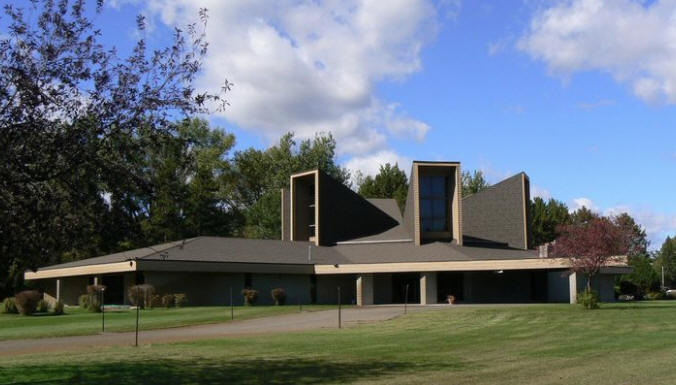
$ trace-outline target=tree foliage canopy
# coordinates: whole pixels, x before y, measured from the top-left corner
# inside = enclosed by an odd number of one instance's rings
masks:
[[[408,180],[405,173],[401,170],[397,163],[393,166],[389,163],[380,166],[379,173],[374,177],[368,176],[360,183],[358,193],[366,198],[392,198],[396,200],[399,208],[403,211],[408,191]]]
[[[567,207],[564,203],[551,198],[547,202],[538,196],[530,202],[530,221],[531,237],[530,246],[537,246],[554,241],[558,237],[559,233],[558,229],[562,225],[570,223],[570,215]]]
[[[655,265],[659,272],[664,268],[665,286],[673,288],[676,283],[676,237],[667,237],[661,247],[657,254]]]
[[[582,223],[577,222],[561,226],[559,230],[560,234],[553,246],[553,256],[568,258],[573,272],[585,274],[587,278],[587,291],[591,291],[591,279],[605,266],[614,261],[618,257],[637,254],[632,241],[633,234],[626,229],[616,218],[598,217]]]
[[[244,212],[244,225],[239,231],[239,235],[252,238],[279,239],[281,235],[281,188],[289,187],[291,173],[312,169],[319,169],[323,171],[345,185],[349,185],[350,174],[347,170],[337,164],[335,152],[336,142],[331,134],[318,134],[312,139],[308,139],[297,142],[291,132],[281,138],[278,144],[263,150],[250,148],[236,153],[233,160],[233,165],[238,177],[236,192],[237,207]]]
[[[490,185],[485,179],[482,170],[474,170],[473,172],[465,171],[462,174],[461,180],[462,186],[462,196],[465,197],[481,191],[490,186]]]
[[[171,141],[174,134],[173,119],[207,111],[206,103],[225,101],[220,97],[229,87],[228,82],[215,94],[196,92],[191,84],[201,68],[201,60],[206,53],[207,45],[202,32],[207,19],[205,9],[199,13],[200,22],[175,31],[171,46],[149,52],[143,39],[139,40],[130,55],[125,57],[99,43],[100,33],[92,24],[83,0],[44,1],[25,3],[20,6],[6,5],[1,21],[7,28],[0,35],[0,184],[0,271],[19,271],[52,261],[58,261],[62,254],[75,250],[88,256],[96,250],[94,239],[104,237],[100,218],[108,209],[105,196],[121,185],[136,194],[115,194],[130,208],[142,210],[134,195],[151,193],[153,181],[147,178],[146,169],[137,165],[147,145]],[[140,16],[136,21],[141,35],[146,25]],[[15,283],[2,279],[0,290]],[[99,0],[94,11],[98,14],[103,4]],[[160,192],[155,198],[156,203],[162,199]]]

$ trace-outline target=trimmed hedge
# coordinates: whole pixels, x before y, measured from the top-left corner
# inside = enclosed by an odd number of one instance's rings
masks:
[[[36,312],[39,313],[45,313],[49,312],[49,306],[47,302],[43,299],[41,299],[38,303],[36,307]]]
[[[18,314],[18,310],[15,303],[15,299],[12,297],[8,297],[3,300],[3,302],[2,313],[7,314]]]
[[[43,297],[42,293],[36,290],[26,290],[16,294],[15,298],[15,302],[18,312],[23,315],[30,315],[35,313],[38,303]]]
[[[271,296],[274,301],[275,305],[284,305],[286,300],[286,294],[284,289],[280,288],[276,288],[271,290]]]
[[[173,294],[166,294],[161,297],[161,302],[162,306],[166,308],[170,308],[175,306],[175,298]]]
[[[54,303],[52,311],[54,315],[60,315],[64,314],[64,303],[59,300]]]
[[[241,294],[244,298],[244,304],[247,306],[253,306],[257,301],[259,292],[256,290],[248,288],[246,288],[241,291]]]
[[[661,292],[649,292],[644,295],[644,299],[649,300],[659,300],[664,299],[666,298],[666,294]]]
[[[592,290],[593,291],[586,291],[578,293],[577,299],[578,303],[582,305],[585,309],[598,309],[600,300],[597,292]]]
[[[153,308],[153,297],[155,294],[155,289],[153,285],[147,284],[141,284],[139,285],[133,285],[128,288],[128,296],[130,303],[134,306],[141,306],[141,308]]]
[[[182,293],[178,293],[180,294],[175,294],[174,297],[175,306],[179,308],[185,306],[185,305],[188,301],[187,299],[187,295]]]

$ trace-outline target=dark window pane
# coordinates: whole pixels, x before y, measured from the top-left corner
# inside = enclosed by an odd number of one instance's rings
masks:
[[[431,193],[431,181],[430,177],[424,176],[420,178],[420,194],[422,197],[426,197],[430,195]]]
[[[431,216],[435,218],[445,218],[446,214],[446,205],[444,200],[438,199],[436,199],[432,201],[432,205]]]
[[[427,218],[433,215],[433,202],[430,200],[426,199],[422,199],[420,202],[421,217],[426,218]]]
[[[433,178],[432,183],[432,194],[436,197],[443,197],[445,194],[445,190],[444,186],[445,178],[442,176],[438,176]]]

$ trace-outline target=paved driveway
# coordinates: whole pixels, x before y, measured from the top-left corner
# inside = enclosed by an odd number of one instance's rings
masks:
[[[143,345],[152,343],[186,341],[199,339],[266,334],[327,328],[337,328],[337,310],[328,310],[324,311],[307,312],[270,317],[229,322],[224,323],[143,331],[139,335],[139,344]],[[134,344],[135,332],[125,332],[123,333],[107,333],[95,335],[0,341],[0,355],[10,355],[59,351],[107,346],[129,346]],[[362,308],[350,308],[342,310],[342,327],[349,327],[362,323],[375,322],[395,318],[403,313],[403,306],[375,306]],[[426,308],[413,306],[408,311],[419,311]]]

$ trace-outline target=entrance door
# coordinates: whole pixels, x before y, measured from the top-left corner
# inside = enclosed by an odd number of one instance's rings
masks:
[[[104,275],[102,278],[102,283],[106,286],[104,304],[124,304],[124,298],[123,275]]]
[[[463,301],[464,297],[463,288],[464,284],[463,280],[464,276],[464,272],[437,272],[437,283],[438,299],[439,303],[446,303],[448,295],[453,295],[457,301]]]
[[[404,303],[406,298],[406,288],[408,284],[408,303],[420,303],[420,295],[419,282],[420,278],[419,273],[396,273],[392,275],[392,288],[393,292],[392,303]]]

